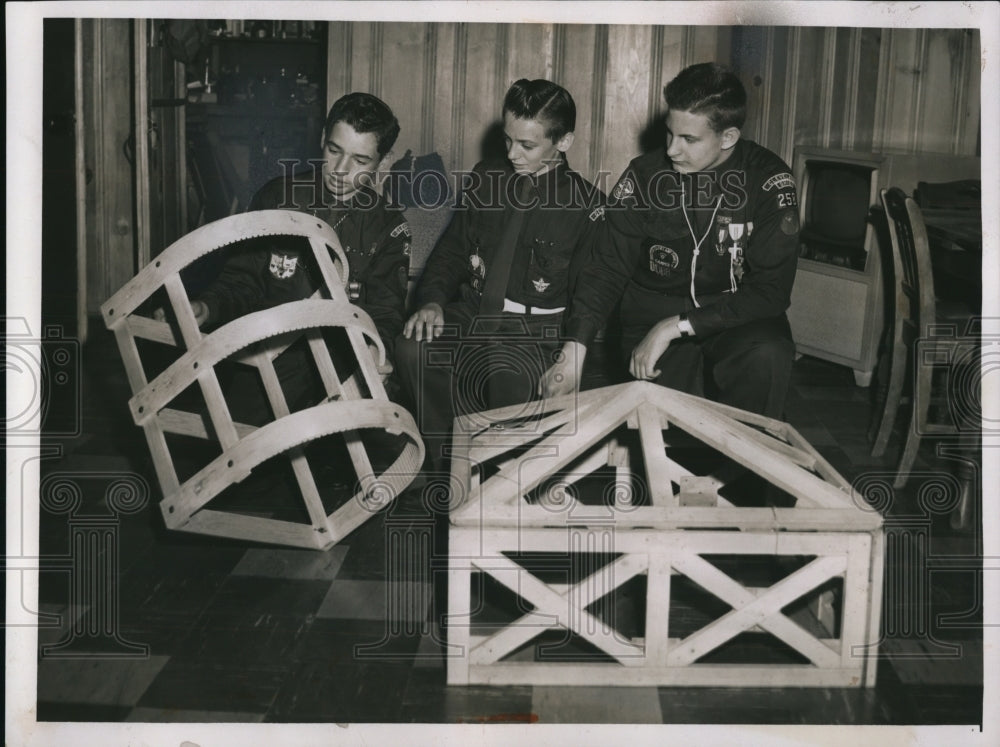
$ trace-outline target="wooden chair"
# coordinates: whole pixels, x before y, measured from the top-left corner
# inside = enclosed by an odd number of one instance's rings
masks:
[[[899,464],[895,487],[902,488],[909,478],[923,435],[958,436],[973,430],[972,424],[978,422],[978,394],[970,390],[978,386],[978,354],[970,310],[950,304],[939,304],[935,297],[928,236],[921,212],[915,201],[898,188],[881,191],[881,200],[885,209],[892,251],[895,290],[890,345],[887,357],[889,361],[888,389],[881,418],[875,431],[872,456],[881,456],[885,451],[902,401],[907,372],[912,362],[912,407],[906,439]],[[950,401],[951,422],[930,422],[933,371],[947,368],[950,381],[963,387],[965,402]],[[954,400],[958,390],[949,390]]]

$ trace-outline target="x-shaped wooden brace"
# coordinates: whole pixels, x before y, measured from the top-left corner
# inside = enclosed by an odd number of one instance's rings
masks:
[[[847,559],[842,556],[819,557],[759,594],[747,588],[699,556],[693,553],[675,555],[671,560],[673,567],[710,592],[733,607],[731,611],[684,639],[669,651],[667,661],[669,666],[687,666],[740,633],[756,626],[771,633],[821,667],[834,668],[840,666],[840,654],[781,613],[781,609],[830,578],[846,571]]]
[[[648,570],[648,560],[646,555],[623,555],[573,585],[558,589],[546,584],[520,565],[500,554],[472,560],[473,567],[485,572],[535,606],[536,610],[522,616],[476,646],[470,653],[470,665],[492,664],[538,635],[544,629],[560,627],[573,632],[626,665],[637,666],[644,664],[644,648],[623,639],[603,621],[586,611],[586,607],[638,574]]]

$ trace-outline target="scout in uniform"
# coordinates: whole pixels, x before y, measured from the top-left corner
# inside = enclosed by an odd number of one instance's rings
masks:
[[[348,288],[351,299],[370,315],[385,345],[390,363],[382,372],[390,373],[393,344],[403,325],[409,262],[409,231],[400,211],[391,209],[371,185],[372,177],[396,141],[400,126],[387,104],[367,93],[350,93],[332,105],[324,129],[322,170],[313,169],[309,176],[291,175],[273,180],[260,189],[251,202],[250,210],[287,209],[310,213],[335,228],[349,264]],[[306,240],[296,237],[263,237],[237,245],[217,279],[192,304],[199,324],[217,326],[247,313],[310,297],[319,285],[319,275]],[[293,410],[311,403],[307,399],[322,389],[304,341],[300,340],[275,359],[276,370]],[[268,406],[255,376],[226,389],[235,420],[257,425],[270,419]]]
[[[774,417],[782,417],[794,351],[786,313],[795,274],[798,243],[798,204],[794,181],[787,165],[771,151],[740,137],[746,110],[746,91],[735,75],[713,62],[688,67],[664,88],[668,108],[666,149],[638,157],[631,162],[610,196],[606,222],[592,259],[582,271],[567,328],[568,338],[561,391],[573,391],[585,351],[617,302],[621,300],[622,349],[632,376]]]
[[[565,154],[573,143],[576,107],[568,91],[550,81],[521,79],[514,83],[504,98],[503,115],[507,160],[480,162],[471,173],[451,223],[431,254],[415,292],[417,311],[409,318],[397,346],[400,381],[416,409],[430,459],[438,463],[455,415],[526,402],[548,393],[549,375],[562,344],[564,314],[572,297],[574,280],[596,228],[603,220],[603,195],[569,167]]]

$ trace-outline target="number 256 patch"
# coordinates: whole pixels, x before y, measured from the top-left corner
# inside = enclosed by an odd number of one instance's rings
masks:
[[[796,192],[792,191],[788,191],[786,192],[780,192],[776,195],[778,208],[798,207]]]

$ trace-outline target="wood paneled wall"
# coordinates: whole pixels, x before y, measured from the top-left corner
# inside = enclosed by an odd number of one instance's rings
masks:
[[[606,173],[604,187],[610,186],[632,156],[661,142],[661,132],[654,125],[663,112],[662,86],[687,64],[713,60],[734,66],[750,93],[750,111],[744,135],[764,144],[790,161],[796,144],[876,150],[923,151],[975,154],[979,144],[979,35],[978,30],[700,26],[330,22],[329,29],[328,102],[351,90],[367,90],[385,99],[396,112],[403,126],[396,153],[438,151],[451,169],[469,169],[481,156],[484,136],[499,119],[502,95],[515,79],[545,77],[564,85],[573,95],[578,109],[576,141],[570,153],[570,164],[590,179]]]
[[[395,151],[422,153],[437,150],[451,169],[470,169],[480,158],[489,128],[499,122],[502,96],[517,78],[549,78],[570,90],[577,104],[576,141],[569,155],[572,166],[592,179],[605,170],[609,187],[630,159],[642,150],[640,137],[663,107],[662,85],[686,65],[700,60],[729,58],[729,29],[710,27],[690,27],[529,24],[333,23],[329,27],[328,102],[351,90],[366,90],[383,98],[395,111],[403,128]]]
[[[924,152],[977,155],[980,111],[979,30],[955,29],[906,29],[771,27],[734,29],[731,62],[750,93],[750,108],[744,134],[790,160],[796,144],[869,151]]]
[[[82,141],[83,193],[78,195],[78,214],[82,216],[84,240],[78,248],[78,261],[85,266],[86,312],[98,314],[100,305],[136,273],[133,166],[126,151],[134,155],[134,143],[129,143],[132,132],[132,47],[131,20],[110,19],[82,19],[79,39],[82,68],[79,72],[80,108],[76,116],[82,120]]]

